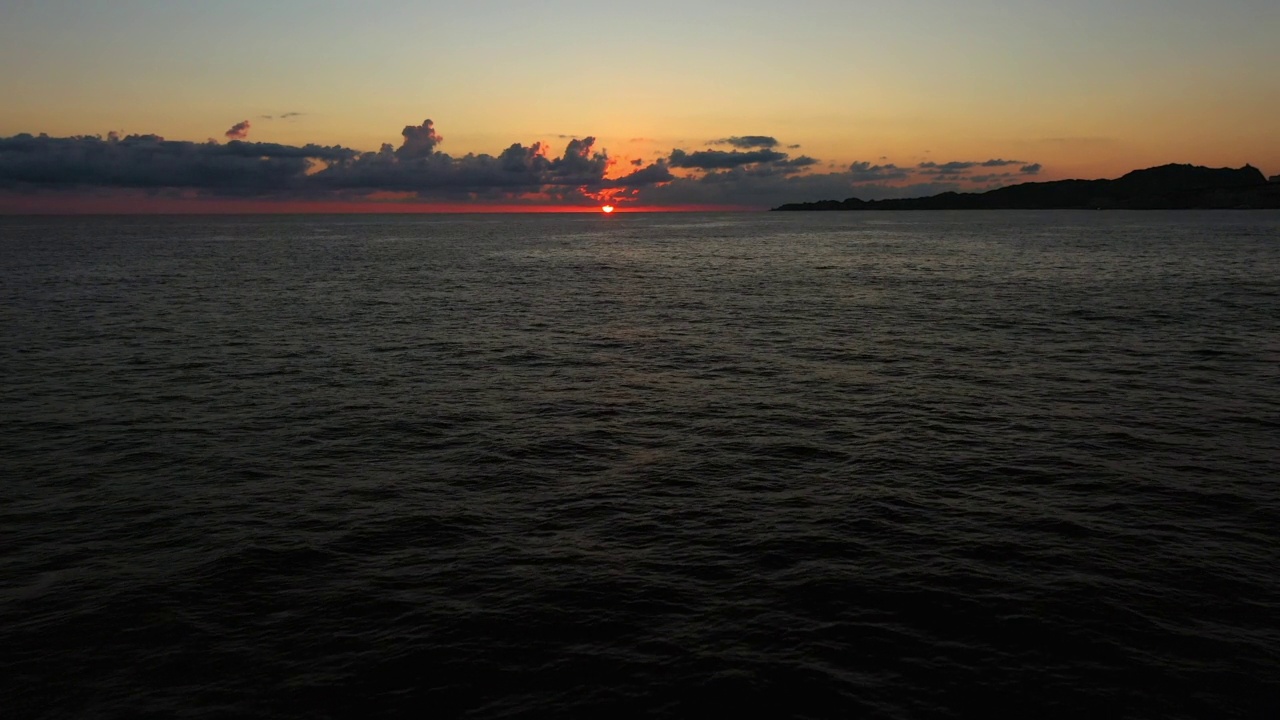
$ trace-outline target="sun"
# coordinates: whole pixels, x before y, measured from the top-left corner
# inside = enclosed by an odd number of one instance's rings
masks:
[[[611,205],[605,205],[601,207],[601,212],[608,214],[614,212],[615,208]]]

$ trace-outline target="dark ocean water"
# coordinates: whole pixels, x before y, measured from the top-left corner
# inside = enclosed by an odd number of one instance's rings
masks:
[[[1280,212],[1004,213],[194,218],[0,218],[0,717],[697,717],[755,710],[779,717],[969,717],[1011,707],[1030,717],[1277,717],[1280,710]]]

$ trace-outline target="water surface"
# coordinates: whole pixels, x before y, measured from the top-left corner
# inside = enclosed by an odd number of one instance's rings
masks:
[[[0,455],[0,703],[6,717],[439,715],[443,716],[691,716],[756,708],[781,717],[962,717],[1003,705],[1037,713],[1176,718],[1261,716],[1280,703],[1280,212],[977,212],[711,215],[117,218],[0,218],[0,403],[5,415]]]

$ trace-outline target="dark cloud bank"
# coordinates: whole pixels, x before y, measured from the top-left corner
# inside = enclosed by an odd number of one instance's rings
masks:
[[[53,137],[22,134],[0,139],[0,193],[77,193],[91,190],[138,191],[150,194],[178,191],[203,197],[273,199],[348,200],[389,198],[425,202],[527,203],[581,205],[605,201],[646,206],[700,205],[766,207],[790,201],[857,196],[865,199],[911,196],[1017,182],[1039,173],[1041,165],[1020,160],[927,162],[912,166],[856,162],[838,172],[812,172],[819,160],[782,152],[777,138],[760,135],[730,136],[707,143],[731,149],[674,149],[654,162],[635,160],[617,165],[631,171],[619,177],[609,171],[614,163],[593,137],[571,138],[558,155],[542,143],[511,145],[497,155],[471,154],[455,157],[439,150],[444,140],[431,120],[402,129],[400,145],[385,144],[376,152],[312,144],[297,146],[248,141],[248,119],[226,130],[227,143],[172,141],[153,135]]]

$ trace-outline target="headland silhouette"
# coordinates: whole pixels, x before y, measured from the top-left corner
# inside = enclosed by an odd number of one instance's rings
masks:
[[[1280,175],[1269,178],[1251,164],[1240,168],[1210,168],[1185,164],[1169,164],[1162,166],[1133,171],[1117,179],[1073,180],[1022,183],[979,193],[947,192],[927,197],[874,200],[863,200],[853,197],[841,201],[831,200],[785,204],[773,209],[779,211],[935,210],[990,209],[1235,209],[1280,208]]]

